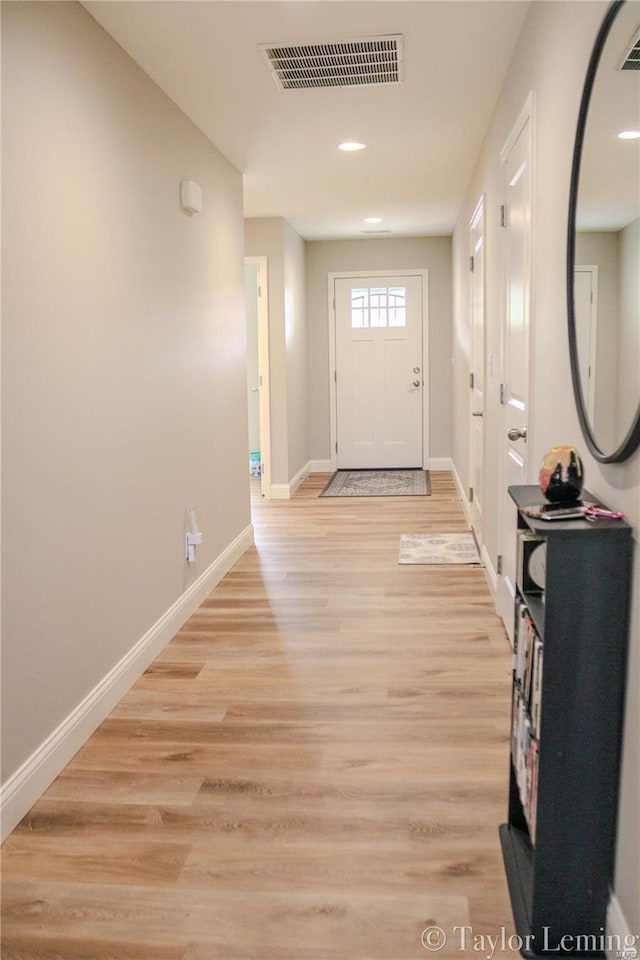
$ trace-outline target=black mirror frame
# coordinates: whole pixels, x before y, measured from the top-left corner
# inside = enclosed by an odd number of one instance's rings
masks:
[[[614,0],[607,11],[595,41],[588,67],[579,111],[571,174],[567,244],[567,296],[569,345],[574,396],[582,432],[591,453],[600,463],[620,463],[630,458],[640,445],[640,403],[630,430],[620,445],[613,453],[607,454],[599,447],[588,417],[579,372],[574,296],[575,233],[577,202],[582,151],[591,94],[603,49],[611,28],[620,9],[627,0]]]

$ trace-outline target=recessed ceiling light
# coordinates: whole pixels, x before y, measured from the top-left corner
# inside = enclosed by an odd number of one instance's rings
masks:
[[[376,224],[382,222],[383,218],[379,217],[367,217],[363,219],[365,223],[374,224]]]
[[[337,149],[347,152],[353,152],[365,149],[366,144],[360,142],[352,141],[347,141],[339,144]]]
[[[626,140],[631,140],[640,139],[640,130],[630,129],[621,131],[617,136],[621,139]]]

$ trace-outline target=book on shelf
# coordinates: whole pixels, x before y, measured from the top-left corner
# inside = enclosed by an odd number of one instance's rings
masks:
[[[528,758],[531,741],[531,725],[525,701],[520,696],[518,706],[518,725],[515,762],[516,778],[519,788],[522,805],[526,807],[529,790],[528,781]]]
[[[532,738],[528,762],[529,768],[529,787],[528,802],[525,809],[525,813],[529,826],[530,837],[532,844],[535,843],[537,804],[538,776],[539,764],[539,741]]]
[[[512,758],[520,800],[529,829],[531,841],[534,842],[535,833],[539,756],[539,742],[533,734],[532,726],[527,703],[518,690],[514,705],[512,735]]]
[[[533,735],[539,738],[540,734],[541,710],[542,678],[544,654],[544,646],[540,637],[536,635],[534,639],[534,644],[532,662],[532,671],[530,705],[531,719]]]
[[[512,713],[511,750],[515,775],[521,803],[529,828],[531,841],[534,841],[535,833],[539,756],[539,739],[541,712],[541,700],[544,647],[542,640],[538,634],[526,604],[519,596],[516,602],[516,620],[514,662],[514,679]]]
[[[527,622],[529,618],[529,611],[523,601],[518,598],[516,605],[516,620],[514,636],[515,640],[514,647],[514,668],[515,680],[522,686],[524,674],[526,650],[526,642]]]

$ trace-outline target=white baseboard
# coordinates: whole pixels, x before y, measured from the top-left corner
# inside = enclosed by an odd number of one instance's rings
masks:
[[[291,491],[289,483],[285,484],[271,484],[271,500],[288,500],[291,496]]]
[[[140,639],[131,649],[2,786],[0,793],[0,820],[2,841],[10,833],[141,675],[230,569],[253,543],[253,528],[250,524],[239,535]]]
[[[456,488],[461,499],[466,519],[469,524],[470,521],[470,506],[467,494],[457,471],[455,464],[451,462],[451,468],[453,475]]]
[[[427,469],[435,471],[454,471],[454,466],[451,458],[429,458]]]
[[[290,491],[290,495],[292,496],[303,481],[309,476],[310,470],[310,462],[307,462],[296,474],[289,483]]]
[[[497,601],[497,574],[485,545],[483,544],[480,550],[480,555],[486,580],[495,604]],[[471,527],[470,516],[470,505],[467,494],[463,486],[456,468],[452,462],[451,468],[454,478],[456,488],[461,499],[467,522]]]
[[[271,498],[275,500],[287,500],[291,498],[304,479],[306,479],[312,471],[311,468],[311,461],[308,461],[295,475],[287,484],[271,484]]]
[[[335,469],[330,458],[325,460],[310,460],[308,464],[309,474],[317,473],[332,473]]]
[[[482,560],[486,580],[493,598],[494,604],[497,604],[497,573],[493,565],[489,554],[484,544],[481,549],[481,562]]]
[[[616,896],[612,894],[608,905],[606,933],[606,953],[608,960],[619,960],[626,957],[640,957],[640,936],[633,934],[627,922],[620,904]]]

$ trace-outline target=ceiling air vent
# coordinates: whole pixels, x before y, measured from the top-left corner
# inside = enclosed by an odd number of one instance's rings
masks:
[[[342,42],[289,46],[283,45],[260,45],[277,86],[282,90],[389,84],[402,82],[402,35],[389,35],[380,37],[359,39]]]
[[[366,229],[361,231],[362,234],[370,236],[375,235],[391,234],[393,230],[389,229]]]
[[[620,70],[640,70],[640,28],[633,39],[629,48],[624,57],[620,66]]]

